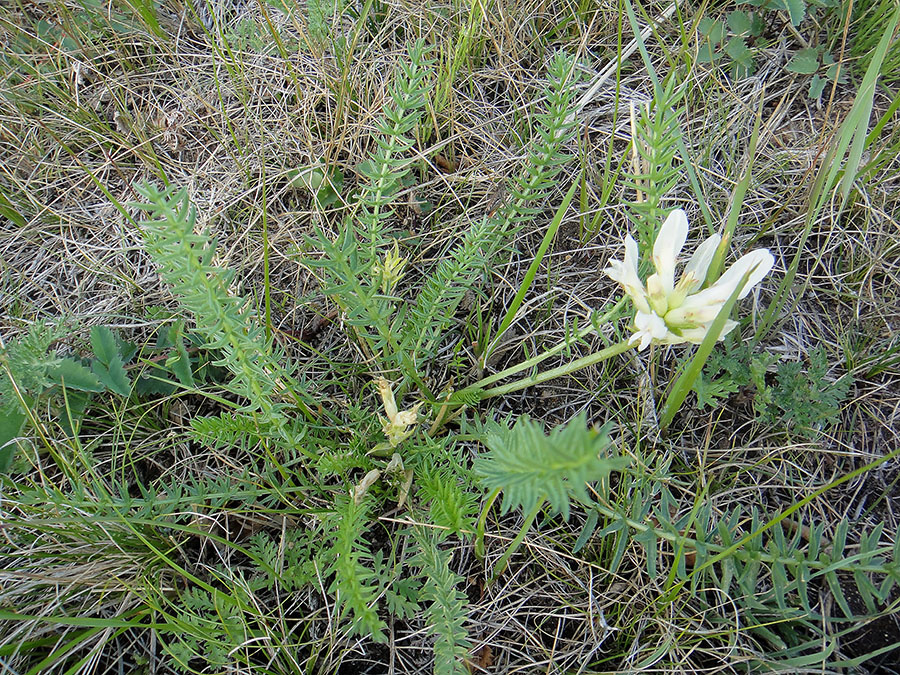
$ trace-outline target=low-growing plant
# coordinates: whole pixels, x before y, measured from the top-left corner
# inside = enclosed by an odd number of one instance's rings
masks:
[[[96,625],[123,631],[151,626],[173,669],[183,672],[245,670],[263,663],[271,672],[313,672],[318,654],[347,636],[381,645],[406,626],[433,638],[434,671],[443,674],[471,672],[474,636],[456,550],[472,542],[477,557],[494,556],[489,584],[509,569],[541,518],[585,519],[579,536],[559,545],[567,555],[603,570],[611,585],[631,555],[655,583],[657,608],[689,603],[725,632],[734,631],[732,610],[770,653],[752,667],[837,667],[837,635],[860,616],[847,597],[854,593],[869,613],[887,610],[900,580],[896,544],[883,544],[880,526],[852,534],[847,516],[832,526],[816,521],[806,507],[829,491],[897,455],[899,451],[807,492],[774,516],[755,506],[719,508],[692,457],[673,457],[655,432],[666,430],[691,389],[702,407],[720,403],[739,388],[755,386],[760,420],[799,434],[813,433],[833,421],[850,379],[829,383],[826,351],[810,352],[808,364],[778,363],[740,347],[717,349],[718,341],[743,329],[731,312],[776,264],[770,251],[758,248],[726,266],[733,228],[708,235],[676,276],[689,231],[685,211],[667,208],[685,158],[679,124],[685,90],[674,73],[654,91],[653,103],[636,115],[633,145],[638,160],[626,184],[637,193],[628,213],[639,238],[625,237],[623,259],[610,261],[605,273],[622,286],[624,297],[567,326],[563,341],[476,382],[453,382],[466,357],[481,367],[520,309],[580,183],[576,180],[557,209],[515,297],[498,322],[485,311],[477,342],[482,353],[463,357],[471,335],[457,324],[464,297],[478,292],[514,236],[541,225],[557,193],[574,133],[575,61],[561,52],[551,61],[535,132],[503,204],[492,214],[470,219],[457,238],[411,272],[414,253],[396,218],[396,209],[429,148],[422,146],[424,118],[434,95],[430,51],[418,40],[398,67],[369,156],[359,166],[358,191],[345,196],[339,168],[316,163],[287,175],[292,186],[303,188],[323,216],[294,258],[313,273],[359,358],[351,364],[328,359],[329,378],[315,377],[284,348],[229,269],[220,265],[216,238],[197,228],[198,214],[185,188],[136,185],[144,248],[180,304],[179,317],[161,329],[154,351],[127,343],[106,327],[91,329],[91,357],[57,356],[53,351],[62,329],[37,323],[24,338],[3,346],[0,408],[14,421],[0,430],[7,448],[27,429],[41,436],[48,400],[77,436],[77,420],[98,393],[120,398],[200,393],[215,411],[192,416],[178,442],[184,455],[205,453],[228,468],[221,476],[181,481],[168,454],[153,466],[165,474],[149,486],[139,479],[130,486],[99,475],[87,451],[73,453],[91,488],[77,487],[85,537],[97,537],[95,522],[114,531],[119,549],[138,559],[137,572],[120,586],[143,604],[121,624]],[[630,351],[653,371],[675,356],[687,362],[669,388],[651,440],[641,425],[612,420],[595,429],[584,413],[553,429],[524,415],[514,419],[485,407],[492,398],[586,368]],[[56,527],[47,501],[65,503],[66,495],[51,481],[36,481],[17,495],[18,507],[45,528]],[[604,348],[545,371],[539,365],[599,333]],[[492,541],[489,520],[499,499],[499,517],[522,511],[517,535]],[[313,614],[329,617],[331,639],[305,633]],[[61,663],[83,635],[76,633],[52,652]],[[337,199],[349,206],[335,223],[324,217]],[[316,608],[300,592],[327,596]],[[215,393],[199,386],[214,371]],[[246,526],[221,525],[217,517],[240,519]],[[826,588],[843,615],[830,611]],[[781,8],[796,17],[796,1]]]
[[[549,512],[566,516],[575,505],[590,512],[572,552],[586,551],[590,561],[591,541],[615,537],[616,543],[601,564],[614,579],[628,551],[641,548],[649,579],[665,577],[663,602],[669,603],[684,594],[715,615],[723,610],[722,596],[737,604],[744,622],[776,651],[762,665],[786,666],[826,662],[837,646],[831,633],[859,617],[846,598],[856,592],[870,614],[889,607],[900,579],[900,567],[895,563],[900,543],[881,544],[882,526],[856,534],[857,545],[847,546],[851,520],[842,517],[826,540],[826,524],[791,518],[816,497],[872,467],[868,465],[821,488],[769,520],[755,507],[719,513],[698,493],[693,504],[678,495],[694,496],[697,485],[681,484],[666,459],[654,467],[635,467],[625,458],[611,455],[610,429],[586,430],[583,419],[576,418],[566,428],[556,428],[547,436],[540,425],[521,417],[514,426],[492,424],[482,439],[489,450],[477,460],[474,468],[492,493],[487,505],[503,493],[503,512],[519,507],[525,516],[523,529],[494,567],[495,576],[501,573],[547,501]],[[824,585],[832,594],[842,613],[835,616],[813,591]],[[723,612],[718,620],[726,624],[732,618]],[[616,493],[627,493],[627,499],[616,499]],[[609,475],[619,471],[618,481]]]
[[[315,383],[297,377],[296,370],[258,324],[248,302],[230,288],[234,274],[215,265],[215,241],[195,231],[196,213],[183,190],[138,187],[144,202],[135,205],[150,216],[141,222],[148,250],[194,322],[204,347],[220,354],[215,364],[231,371],[227,389],[238,398],[232,415],[193,419],[195,434],[213,445],[234,441],[242,429],[266,448],[269,462],[287,476],[287,456],[314,436],[321,445],[317,453],[305,452],[308,464],[294,466],[302,475],[325,463],[344,476],[351,467],[367,471],[359,482],[332,487],[333,511],[324,520],[330,545],[316,556],[329,578],[340,614],[350,618],[348,630],[379,641],[385,639],[380,597],[401,616],[422,603],[436,637],[436,664],[440,672],[460,672],[469,641],[465,634],[465,595],[455,588],[461,579],[449,570],[449,555],[438,546],[441,540],[417,535],[419,554],[410,564],[421,568],[424,582],[415,586],[384,575],[380,556],[367,542],[373,504],[395,490],[403,503],[411,481],[420,480],[436,527],[448,527],[459,536],[468,536],[478,490],[446,468],[449,447],[417,430],[419,404],[403,411],[397,400],[412,385],[422,400],[441,405],[423,382],[423,369],[436,357],[464,293],[476,285],[508,236],[534,220],[554,186],[564,158],[563,148],[571,136],[572,60],[560,55],[550,66],[551,84],[546,93],[548,112],[537,116],[542,129],[511,189],[511,200],[493,216],[478,219],[422,283],[416,301],[407,309],[402,302],[405,261],[393,225],[393,205],[412,167],[415,132],[428,96],[429,63],[423,41],[409,47],[409,61],[400,64],[373,154],[359,167],[364,182],[355,197],[356,211],[341,222],[334,240],[321,229],[307,242],[321,257],[304,256],[301,261],[321,273],[324,290],[340,306],[345,324],[380,371],[400,373],[399,387],[379,378],[376,383],[384,415],[380,429],[360,410],[360,416],[340,419],[323,407]],[[186,667],[201,644],[187,642],[172,650],[175,661]],[[333,436],[335,428],[350,423],[359,442],[346,447]],[[322,187],[309,185],[317,199]]]
[[[71,331],[65,323],[34,322],[22,338],[0,346],[0,413],[0,472],[7,472],[13,460],[18,438],[26,425],[37,427],[48,422],[57,422],[68,436],[77,436],[86,411],[95,398],[103,394],[113,394],[122,397],[169,394],[180,388],[189,389],[213,375],[196,343],[189,347],[192,336],[185,333],[183,321],[177,320],[160,333],[157,345],[140,350],[137,345],[122,338],[107,326],[93,326],[90,331],[90,356],[60,356],[56,347]],[[53,420],[39,420],[35,412],[46,405],[53,414]]]
[[[853,382],[848,374],[831,381],[828,378],[829,364],[827,353],[821,345],[811,350],[803,360],[784,360],[768,352],[754,353],[748,344],[731,344],[727,348],[712,355],[706,365],[703,375],[695,381],[694,389],[699,408],[720,406],[722,400],[739,393],[743,396],[750,396],[756,417],[759,422],[811,440],[837,422],[841,406]]]
[[[755,73],[762,49],[772,47],[786,22],[779,18],[783,15],[796,30],[806,18],[810,8],[829,10],[837,8],[839,3],[831,1],[808,3],[803,0],[745,0],[737,4],[754,7],[734,9],[722,19],[705,15],[697,22],[698,40],[697,62],[701,63],[720,64],[726,67],[732,78],[739,79],[749,77]],[[812,76],[808,90],[810,98],[820,98],[827,83],[846,78],[846,66],[843,70],[825,45],[812,46],[807,44],[795,51],[785,68],[788,72]],[[811,41],[813,45],[819,40],[813,34]]]
[[[807,75],[812,75],[809,86],[808,93],[810,98],[817,99],[822,96],[826,86],[830,83],[846,81],[846,68],[842,68],[841,64],[836,63],[834,56],[822,47],[808,47],[797,51],[785,67],[789,72]]]
[[[445,411],[510,389],[509,385],[490,390],[484,380],[450,397],[436,396],[424,384],[421,370],[436,358],[464,291],[473,287],[508,235],[537,217],[537,203],[549,195],[563,160],[562,149],[571,134],[571,60],[559,56],[551,66],[552,87],[545,92],[549,110],[540,119],[544,128],[512,190],[511,200],[493,216],[477,220],[423,283],[417,299],[407,311],[400,303],[405,262],[392,231],[392,205],[410,168],[412,136],[425,102],[427,63],[422,42],[410,48],[410,62],[400,67],[374,154],[364,164],[356,214],[341,221],[335,241],[320,230],[309,241],[323,257],[303,261],[322,273],[325,292],[334,298],[365,354],[384,372],[398,372],[402,377],[397,390],[383,378],[375,381],[385,416],[381,420],[382,442],[374,439],[378,427],[354,419],[359,444],[347,450],[341,465],[367,471],[344,495],[334,495],[334,513],[325,520],[332,539],[323,561],[340,614],[351,616],[350,631],[384,641],[385,622],[378,611],[379,596],[418,598],[382,587],[367,537],[373,500],[395,491],[400,504],[407,500],[410,481],[422,480],[435,524],[465,536],[473,501],[457,488],[460,478],[453,476],[448,486],[436,487],[434,473],[448,475],[432,453],[440,445],[416,432],[421,403],[429,403],[437,415],[429,435],[433,436],[446,422]],[[213,265],[214,241],[194,232],[195,214],[184,192],[144,187],[138,189],[148,202],[139,206],[153,218],[142,223],[150,252],[196,322],[206,347],[222,350],[218,364],[232,371],[231,391],[238,396],[240,416],[259,429],[270,461],[283,467],[286,447],[313,433],[326,446],[340,446],[327,437],[329,425],[345,424],[321,409],[314,383],[296,379],[293,368],[257,325],[246,301],[229,290],[232,274]],[[765,250],[747,255],[707,290],[700,291],[721,239],[716,235],[706,240],[675,287],[675,263],[688,231],[684,213],[675,210],[657,232],[662,196],[671,186],[675,113],[670,106],[642,119],[650,129],[643,137],[646,174],[638,177],[650,202],[635,204],[636,221],[653,243],[654,274],[645,285],[638,278],[637,245],[627,239],[625,262],[614,263],[607,272],[623,285],[636,307],[635,334],[615,347],[540,375],[545,378],[561,376],[633,347],[688,342],[711,344],[737,325],[725,319],[733,303],[766,276],[773,259]],[[523,537],[545,503],[565,516],[569,510],[569,490],[585,499],[584,486],[626,466],[623,458],[598,459],[599,450],[608,444],[607,432],[591,432],[582,418],[546,436],[524,417],[515,427],[509,444],[489,427],[478,436],[494,452],[476,465],[485,488],[506,492],[507,502],[529,506]],[[459,669],[465,649],[463,596],[452,589],[453,577],[439,571],[448,561],[434,540],[419,539],[421,567],[436,577],[420,586],[432,621],[439,623],[437,657],[441,670]],[[403,410],[397,398],[412,386],[421,402]],[[515,540],[494,570],[499,575],[522,539]],[[194,421],[195,428],[209,432],[225,421]],[[526,487],[539,482],[541,491],[514,492],[517,479]],[[521,388],[539,381],[532,376],[512,384]],[[676,102],[670,86],[666,101]]]

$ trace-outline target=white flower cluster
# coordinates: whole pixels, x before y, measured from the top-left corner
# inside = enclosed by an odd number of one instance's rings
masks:
[[[675,277],[676,262],[687,238],[688,224],[684,211],[677,209],[669,214],[654,243],[652,259],[656,272],[648,277],[645,286],[638,274],[638,247],[631,235],[625,238],[625,261],[613,260],[605,271],[611,278],[621,284],[637,310],[634,320],[636,331],[629,342],[639,342],[638,349],[642,350],[652,343],[662,344],[701,343],[719,312],[749,271],[749,276],[738,297],[742,298],[769,273],[774,263],[774,256],[766,249],[757,249],[743,256],[717,280],[707,288],[700,290],[722,237],[716,233],[700,244],[688,262],[676,284]],[[719,341],[736,326],[737,322],[728,320],[718,337]]]

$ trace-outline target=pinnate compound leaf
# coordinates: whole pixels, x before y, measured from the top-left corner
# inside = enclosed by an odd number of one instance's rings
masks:
[[[702,44],[698,50],[697,59],[698,63],[712,63],[721,59],[722,55],[714,51],[709,44]]]
[[[131,395],[131,383],[125,371],[120,349],[121,345],[111,330],[105,326],[94,326],[91,330],[90,340],[96,359],[92,364],[92,369],[97,379],[111,391],[124,396]]]
[[[728,40],[725,46],[725,51],[736,63],[746,59],[749,53],[749,49],[744,38],[738,36],[734,36]]]
[[[805,16],[806,10],[806,0],[745,0],[747,4],[750,4],[757,7],[761,7],[767,10],[781,10],[787,12],[793,26],[797,26],[801,23]]]
[[[543,498],[548,501],[552,512],[562,514],[567,520],[569,513],[570,495],[587,500],[585,483],[600,480],[611,472],[623,470],[630,463],[627,458],[605,456],[610,445],[609,424],[598,430],[586,428],[586,416],[579,415],[564,426],[557,427],[546,436],[542,425],[523,415],[511,430],[496,423],[486,429],[483,440],[488,449],[487,453],[476,459],[474,468],[487,490],[500,489],[505,493],[501,510],[505,513],[518,506],[528,514]]]
[[[748,48],[745,39],[739,36],[734,36],[728,40],[725,46],[725,51],[732,60],[731,69],[731,75],[736,79],[740,79],[748,77],[754,73],[756,65],[753,51]]]
[[[368,505],[364,500],[359,503],[353,498],[341,497],[335,501],[335,513],[329,517],[335,527],[333,544],[323,553],[331,562],[326,574],[335,574],[330,591],[336,594],[338,607],[342,616],[349,612],[353,615],[352,633],[366,635],[379,644],[387,641],[384,631],[387,626],[377,613],[378,592],[377,579],[371,568],[364,563],[371,561],[372,556],[364,535],[368,519]]]
[[[836,78],[839,82],[845,82],[847,78],[847,67],[835,61],[834,57],[830,53],[826,52],[823,55],[823,64],[825,67],[825,78],[832,83]]]
[[[417,528],[412,531],[418,550],[410,564],[420,568],[424,583],[419,594],[422,602],[426,603],[425,614],[428,632],[435,637],[434,654],[434,675],[463,675],[470,672],[466,665],[472,645],[465,626],[467,615],[467,595],[460,590],[465,585],[465,578],[457,574],[450,565],[453,552],[439,548],[439,537],[434,533],[426,533]]]
[[[165,366],[175,374],[181,384],[189,388],[194,386],[194,380],[189,355],[182,339],[179,337],[175,344],[175,353],[170,356],[166,361]]]
[[[724,26],[721,21],[713,20],[705,16],[698,22],[698,30],[701,36],[707,41],[715,45],[722,41],[724,37]]]
[[[756,38],[758,38],[763,35],[767,27],[766,22],[762,15],[758,12],[751,13],[751,24],[750,35]],[[766,44],[766,40],[761,40],[756,43],[758,47]]]

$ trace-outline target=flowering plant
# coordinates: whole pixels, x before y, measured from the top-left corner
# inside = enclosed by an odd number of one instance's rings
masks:
[[[774,263],[774,256],[766,249],[757,249],[743,256],[715,282],[701,290],[721,239],[718,234],[712,235],[699,245],[676,283],[675,272],[678,257],[687,239],[688,223],[684,211],[676,208],[665,220],[654,242],[652,257],[655,273],[648,277],[645,285],[638,275],[638,247],[632,236],[626,236],[624,261],[612,260],[605,272],[613,279],[621,284],[637,310],[634,319],[635,332],[629,340],[630,345],[638,341],[638,349],[642,350],[652,343],[664,344],[701,343],[706,336],[715,318],[746,275],[748,277],[737,297],[742,298],[769,273]],[[719,341],[736,326],[737,322],[728,320],[718,337]]]

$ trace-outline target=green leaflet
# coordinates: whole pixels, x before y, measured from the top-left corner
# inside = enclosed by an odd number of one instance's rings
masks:
[[[26,420],[25,414],[20,411],[11,411],[0,416],[0,473],[6,472],[12,463],[15,451],[17,446],[14,440],[20,433]]]
[[[49,370],[48,375],[53,382],[69,389],[88,392],[102,392],[108,386],[96,373],[73,358],[66,358],[62,360]]]

